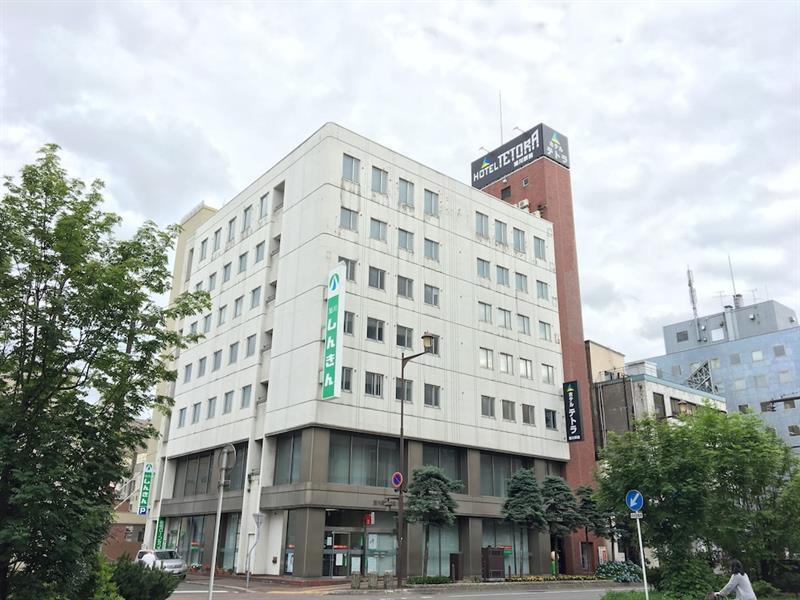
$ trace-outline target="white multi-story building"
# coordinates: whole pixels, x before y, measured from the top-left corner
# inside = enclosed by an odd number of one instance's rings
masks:
[[[211,558],[220,448],[231,442],[238,451],[225,495],[217,565],[242,573],[251,546],[253,573],[335,576],[395,570],[395,493],[390,476],[399,466],[400,399],[404,395],[408,469],[434,463],[463,484],[456,525],[432,531],[428,574],[449,574],[450,553],[460,553],[463,576],[480,574],[480,547],[504,546],[513,572],[545,572],[550,548],[549,537],[512,529],[500,516],[507,478],[519,466],[532,466],[539,477],[560,472],[570,456],[564,430],[561,361],[551,224],[329,122],[219,210],[201,206],[188,216],[177,248],[174,293],[203,289],[211,293],[212,308],[175,326],[206,336],[177,356],[172,417],[163,421],[156,495],[149,525],[150,543],[178,548],[192,564],[209,565]],[[346,265],[341,395],[322,400],[322,378],[328,273],[341,262]],[[422,572],[422,527],[408,528],[408,573]],[[400,379],[401,354],[420,351],[423,331],[435,335],[434,349],[405,366],[405,386]],[[259,532],[253,514],[265,515]]]

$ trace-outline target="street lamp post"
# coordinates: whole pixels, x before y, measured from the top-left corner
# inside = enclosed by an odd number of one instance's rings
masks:
[[[397,574],[398,588],[402,586],[405,575],[405,556],[406,526],[404,518],[404,498],[407,482],[407,467],[404,448],[404,407],[406,399],[406,390],[404,374],[405,367],[408,362],[431,351],[432,349],[434,336],[427,331],[422,337],[424,351],[408,356],[401,354],[401,385],[402,393],[400,413],[400,424],[399,447],[401,466],[400,470],[403,476],[402,482],[398,491],[398,515],[397,534],[398,540]]]
[[[233,468],[236,458],[236,451],[234,446],[229,443],[222,450],[220,454],[220,466],[218,488],[218,502],[216,516],[214,536],[208,594],[208,600],[213,600],[213,588],[215,576],[216,564],[216,558],[218,546],[224,489],[229,482],[227,478],[229,471]]]

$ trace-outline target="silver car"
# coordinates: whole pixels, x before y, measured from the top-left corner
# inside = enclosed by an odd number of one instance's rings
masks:
[[[149,552],[154,552],[156,559],[153,567],[179,577],[184,578],[188,570],[188,566],[175,549],[164,549],[162,550],[141,550],[137,553],[136,562],[143,562],[142,557]]]

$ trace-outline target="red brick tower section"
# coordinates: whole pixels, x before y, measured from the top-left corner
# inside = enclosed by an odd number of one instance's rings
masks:
[[[565,479],[573,489],[581,485],[593,485],[593,474],[595,463],[594,444],[589,393],[588,371],[585,352],[575,230],[569,169],[543,156],[483,188],[484,192],[515,204],[527,199],[531,213],[539,209],[543,218],[553,223],[554,233],[553,242],[554,248],[564,381],[578,381],[583,440],[569,443],[570,459],[565,468]],[[581,554],[581,542],[586,540],[581,529],[563,542],[567,574],[582,574],[592,571],[596,567],[598,540],[590,535],[589,568],[582,567]]]

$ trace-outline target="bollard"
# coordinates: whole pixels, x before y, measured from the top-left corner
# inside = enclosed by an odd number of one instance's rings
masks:
[[[353,573],[351,579],[351,589],[360,589],[361,585],[361,575],[357,573]]]

